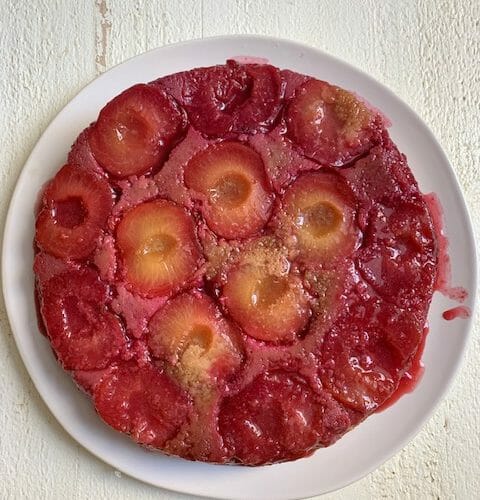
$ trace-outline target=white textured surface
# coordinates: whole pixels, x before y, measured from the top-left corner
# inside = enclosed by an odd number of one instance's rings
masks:
[[[132,1],[128,0],[38,1],[0,1],[0,52],[1,56],[0,101],[0,222],[2,231],[7,207],[16,179],[32,147],[50,120],[81,87],[107,68],[147,49],[181,40],[228,33],[257,33],[291,38],[323,49],[363,69],[391,88],[424,118],[443,146],[459,177],[473,217],[477,239],[480,235],[480,4],[475,1],[393,1],[265,0],[182,0]],[[15,347],[1,302],[0,308],[0,429],[0,498],[76,498],[181,498],[176,495],[147,486],[119,474],[84,451],[63,431],[42,403],[26,373]],[[480,490],[480,393],[478,389],[480,346],[477,321],[465,362],[448,396],[423,431],[403,451],[365,479],[325,498],[333,499],[408,498],[449,498],[476,499]]]

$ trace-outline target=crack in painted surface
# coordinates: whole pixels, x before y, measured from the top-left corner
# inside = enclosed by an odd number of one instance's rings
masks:
[[[95,6],[96,10],[95,15],[96,19],[95,36],[96,49],[95,62],[97,75],[105,71],[107,64],[107,51],[110,33],[112,26],[112,22],[109,9],[106,0],[95,0]]]

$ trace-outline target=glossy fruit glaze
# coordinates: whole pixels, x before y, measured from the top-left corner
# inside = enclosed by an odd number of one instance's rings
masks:
[[[437,273],[437,240],[430,213],[406,160],[389,137],[383,116],[353,93],[313,78],[263,64],[241,64],[230,60],[224,65],[178,73],[127,89],[101,109],[97,121],[79,135],[64,165],[43,191],[36,216],[34,269],[40,321],[58,360],[90,396],[100,417],[112,427],[131,436],[138,444],[193,460],[254,465],[297,459],[331,444],[387,402],[410,372],[424,338],[424,328]]]

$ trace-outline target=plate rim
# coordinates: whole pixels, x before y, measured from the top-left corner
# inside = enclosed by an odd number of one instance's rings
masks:
[[[7,236],[12,231],[14,210],[20,195],[20,189],[28,174],[26,168],[32,161],[44,137],[66,111],[70,104],[89,87],[108,78],[113,69],[129,65],[133,60],[154,52],[161,53],[163,49],[200,45],[206,43],[220,43],[224,41],[273,42],[281,46],[286,44],[297,49],[314,53],[320,57],[341,65],[377,86],[392,99],[406,109],[416,119],[422,130],[436,147],[443,161],[448,167],[448,173],[452,182],[461,205],[468,240],[465,244],[473,249],[472,278],[472,289],[468,291],[471,303],[471,315],[465,320],[464,333],[461,342],[460,354],[451,367],[451,374],[440,392],[436,394],[432,405],[395,446],[390,448],[388,453],[338,486],[323,490],[321,494],[339,490],[363,478],[392,458],[411,441],[431,418],[433,414],[449,392],[465,358],[465,352],[470,338],[477,305],[478,271],[478,257],[471,216],[456,173],[442,147],[421,116],[386,85],[354,65],[319,48],[293,40],[271,36],[257,35],[233,34],[191,39],[153,48],[122,61],[91,80],[74,95],[51,120],[41,133],[17,176],[6,214],[1,247],[2,291],[9,325],[14,337],[16,346],[29,377],[47,408],[70,437],[90,453],[110,466],[137,480],[169,491],[211,498],[211,492],[197,491],[194,486],[180,489],[158,484],[148,480],[118,466],[106,457],[89,448],[71,425],[58,416],[48,395],[43,390],[39,389],[38,382],[32,375],[34,371],[21,340],[21,334],[17,330],[13,314],[14,306],[7,285],[10,270],[8,266],[9,257]],[[236,497],[215,495],[215,498],[238,498]],[[302,495],[288,498],[306,498]],[[320,493],[312,491],[308,494],[315,495]]]

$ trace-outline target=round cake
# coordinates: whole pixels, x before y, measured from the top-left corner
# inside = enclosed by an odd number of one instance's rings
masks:
[[[105,105],[94,122],[78,136],[64,165],[42,191],[36,217],[34,272],[40,324],[59,362],[91,398],[97,412],[106,423],[144,446],[191,460],[258,465],[297,459],[330,445],[393,397],[422,343],[437,270],[437,241],[429,211],[405,158],[389,137],[386,117],[356,94],[315,78],[267,65],[228,61],[224,65],[194,69],[130,87]]]

